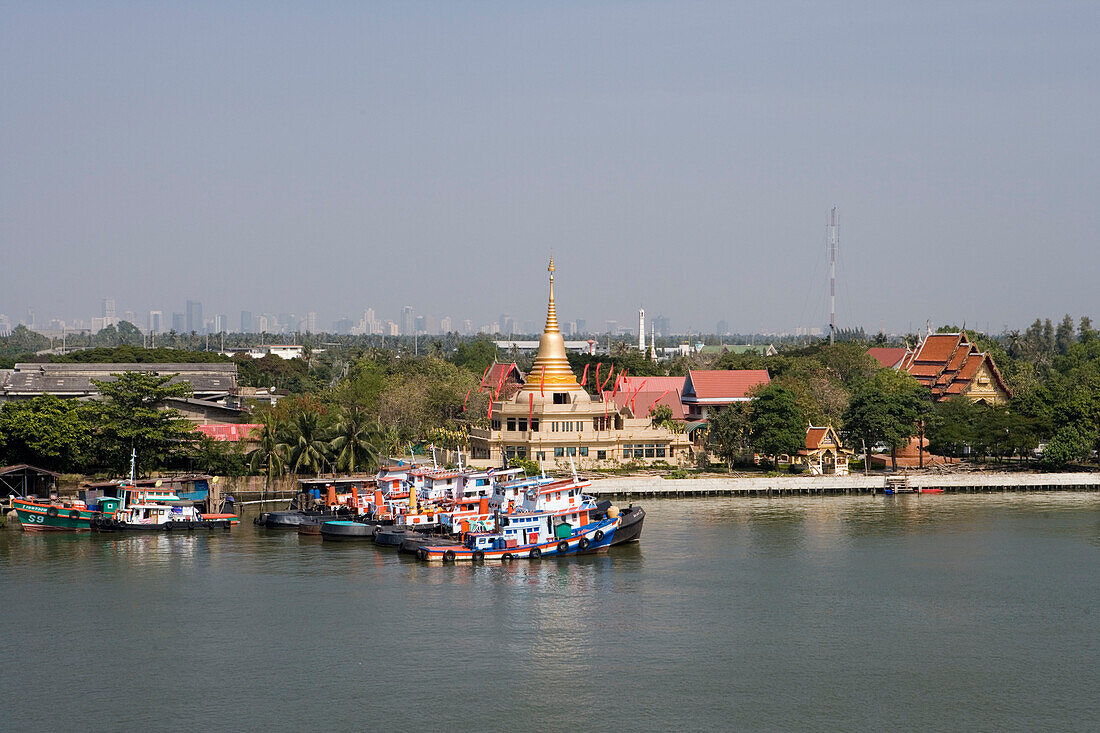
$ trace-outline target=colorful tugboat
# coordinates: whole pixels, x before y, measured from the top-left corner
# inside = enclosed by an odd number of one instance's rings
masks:
[[[529,559],[597,551],[609,547],[612,543],[618,522],[617,518],[607,518],[575,528],[567,523],[553,524],[553,515],[549,513],[510,515],[501,518],[501,531],[488,533],[468,533],[462,546],[423,546],[417,552],[417,558],[429,562],[473,562],[493,560],[508,561],[524,558]]]
[[[182,499],[169,487],[151,486],[138,486],[136,479],[136,451],[132,451],[130,480],[119,485],[116,496],[100,496],[97,500],[101,513],[91,520],[92,529],[101,532],[124,531],[162,531],[223,528],[228,529],[240,521],[235,514],[203,514],[196,508],[194,500]]]
[[[106,515],[96,506],[89,506],[81,502],[44,501],[20,498],[14,498],[11,503],[25,531],[91,531],[93,521]]]
[[[239,523],[239,518],[232,514],[201,514],[192,501],[182,499],[170,489],[121,486],[123,497],[119,499],[103,497],[98,501],[104,513],[92,520],[92,529],[103,532],[118,531],[163,531],[203,529],[228,529]]]

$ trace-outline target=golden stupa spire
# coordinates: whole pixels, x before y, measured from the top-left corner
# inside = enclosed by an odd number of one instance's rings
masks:
[[[563,391],[582,390],[570,367],[563,339],[558,324],[554,294],[554,274],[556,269],[552,253],[548,268],[549,276],[549,297],[546,324],[540,342],[538,354],[523,389],[528,392]]]

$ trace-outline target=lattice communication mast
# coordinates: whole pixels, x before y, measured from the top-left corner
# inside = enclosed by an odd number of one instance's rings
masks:
[[[835,275],[836,259],[839,243],[839,220],[837,208],[833,207],[827,219],[826,243],[830,282],[829,291],[829,341],[830,345],[834,344],[836,331],[835,320]]]

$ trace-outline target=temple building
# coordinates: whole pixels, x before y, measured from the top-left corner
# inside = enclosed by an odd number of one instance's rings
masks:
[[[915,350],[908,352],[900,361],[897,368],[910,374],[919,382],[930,389],[934,400],[941,401],[963,394],[972,401],[998,405],[1007,402],[1012,396],[990,354],[980,351],[967,337],[966,332],[928,334]]]
[[[810,425],[807,430],[804,447],[790,459],[794,464],[804,466],[811,475],[849,475],[849,459],[853,451],[844,447],[832,426],[817,427]]]
[[[568,468],[571,460],[578,468],[616,465],[625,462],[651,463],[663,461],[674,465],[688,458],[690,443],[685,435],[663,427],[654,428],[647,414],[637,418],[631,407],[606,398],[593,398],[578,382],[570,367],[563,337],[559,329],[554,296],[554,262],[552,257],[549,266],[549,298],[546,322],[534,364],[527,375],[517,375],[522,385],[513,382],[508,390],[494,390],[488,414],[489,427],[470,427],[471,461],[477,465],[500,466],[506,458],[523,458],[562,468]],[[487,374],[483,381],[493,382]]]

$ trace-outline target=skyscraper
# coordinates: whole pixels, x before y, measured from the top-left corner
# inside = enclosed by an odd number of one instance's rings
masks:
[[[253,333],[254,331],[253,317],[251,311],[243,310],[242,309],[240,317],[240,329],[242,333]]]
[[[415,331],[415,315],[412,306],[405,306],[402,311],[402,335],[413,335]]]
[[[188,333],[193,332],[200,333],[204,333],[202,302],[188,300],[186,303],[186,322],[185,326]]]
[[[305,331],[310,334],[317,333],[317,314],[313,311],[309,311],[306,316]]]
[[[185,318],[183,313],[175,312],[172,315],[172,329],[177,333],[184,333]]]
[[[149,333],[156,334],[163,333],[163,313],[159,310],[151,310],[148,314],[148,319],[147,324]]]

